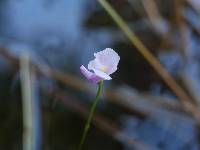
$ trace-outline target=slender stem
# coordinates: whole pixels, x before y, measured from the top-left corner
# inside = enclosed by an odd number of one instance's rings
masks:
[[[20,62],[20,73],[21,77],[22,93],[23,114],[23,150],[32,150],[33,138],[33,122],[32,105],[32,96],[31,81],[31,77],[29,59],[29,55],[27,54],[23,54],[23,55]]]
[[[86,138],[88,132],[90,127],[91,121],[97,106],[99,99],[102,89],[103,85],[103,81],[100,81],[98,84],[98,88],[96,96],[91,108],[89,113],[87,121],[84,128],[84,131],[81,138],[81,142],[80,142],[78,150],[81,150]]]

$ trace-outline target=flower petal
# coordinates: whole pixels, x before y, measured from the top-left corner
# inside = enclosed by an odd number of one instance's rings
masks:
[[[109,75],[113,73],[117,70],[117,66],[119,62],[120,58],[118,54],[112,49],[111,48],[107,48],[104,50],[94,54],[95,58],[95,67],[98,62],[101,66],[103,66],[107,67],[105,71],[105,73],[107,73]]]
[[[94,69],[94,71],[96,75],[104,80],[111,80],[112,78],[108,75],[105,73],[101,71]]]
[[[81,73],[90,81],[94,83],[98,83],[100,81],[104,79],[100,77],[96,75],[96,74],[89,71],[82,65],[80,68]]]
[[[99,70],[100,69],[102,65],[95,59],[91,61],[90,61],[88,65],[88,69],[91,70],[95,70],[93,69]]]
[[[95,73],[93,73],[89,71],[82,65],[80,68],[81,73],[88,79],[94,74]]]

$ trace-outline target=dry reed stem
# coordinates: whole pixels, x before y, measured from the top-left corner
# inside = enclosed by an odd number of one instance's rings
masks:
[[[186,111],[193,115],[200,125],[200,112],[194,104],[193,104],[191,99],[185,92],[176,82],[171,76],[164,68],[156,58],[146,47],[141,41],[135,34],[128,26],[125,22],[113,8],[106,0],[97,0],[101,5],[107,12],[111,17],[113,20],[120,28],[128,38],[131,42],[149,63],[155,70],[160,76],[166,84],[175,94],[180,100],[183,106]]]

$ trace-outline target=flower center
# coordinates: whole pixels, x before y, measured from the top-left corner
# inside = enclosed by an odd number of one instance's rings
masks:
[[[107,66],[103,66],[99,69],[103,72],[105,72],[109,69],[108,68]]]

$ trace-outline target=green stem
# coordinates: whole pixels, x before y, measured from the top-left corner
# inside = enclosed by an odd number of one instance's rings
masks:
[[[97,106],[99,99],[102,89],[103,85],[103,81],[100,81],[98,84],[98,88],[96,96],[91,108],[89,113],[87,121],[84,128],[84,131],[81,138],[81,142],[80,142],[78,150],[81,150],[86,138],[88,132],[90,127],[90,124],[92,120],[93,116]]]

